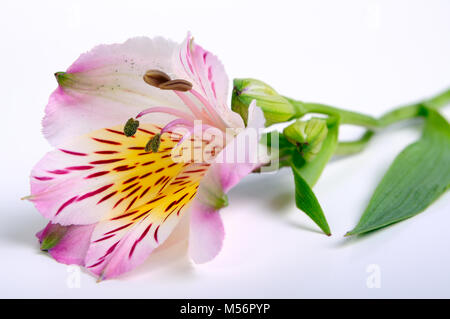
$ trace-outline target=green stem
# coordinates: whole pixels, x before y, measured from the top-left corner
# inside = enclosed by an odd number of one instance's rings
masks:
[[[359,140],[346,142],[339,142],[336,149],[334,154],[337,155],[350,155],[358,153],[365,149],[365,148],[370,140],[374,134],[374,132],[372,131],[366,131],[365,133]]]
[[[298,110],[302,110],[303,113],[299,113],[299,117],[303,116],[306,113],[316,113],[339,116],[341,124],[348,124],[362,126],[372,130],[382,128],[403,120],[414,118],[422,115],[421,110],[422,106],[426,105],[436,109],[440,108],[450,103],[450,89],[447,90],[429,99],[424,100],[417,103],[404,106],[395,109],[387,113],[378,119],[366,114],[345,110],[324,104],[303,102],[287,98]]]
[[[322,104],[316,103],[303,103],[304,110],[305,108],[308,113],[319,113],[333,116],[334,115],[338,115],[340,118],[340,124],[350,124],[364,127],[374,129],[378,127],[379,123],[377,119],[371,116],[351,111],[344,110],[334,107]]]
[[[317,103],[308,103],[297,101],[287,98],[297,109],[302,110],[307,113],[318,113],[333,116],[340,116],[340,124],[348,124],[366,127],[368,129],[365,133],[359,140],[339,143],[335,153],[338,155],[348,155],[357,153],[363,150],[374,135],[375,130],[384,128],[397,122],[418,117],[423,116],[423,105],[436,109],[442,108],[450,103],[450,89],[447,90],[429,99],[424,100],[417,103],[399,107],[386,113],[378,119],[371,116],[326,105]],[[304,113],[298,116],[304,115]]]

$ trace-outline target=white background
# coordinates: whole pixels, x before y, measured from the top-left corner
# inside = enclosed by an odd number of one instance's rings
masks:
[[[227,235],[222,253],[211,263],[199,266],[192,265],[184,253],[184,244],[163,245],[145,264],[119,279],[97,284],[92,276],[81,271],[80,288],[70,288],[71,269],[40,252],[34,233],[46,224],[32,204],[18,200],[29,192],[28,177],[31,168],[50,148],[40,131],[40,123],[49,94],[57,86],[52,73],[65,70],[80,54],[97,44],[121,42],[132,36],[164,36],[182,42],[188,30],[192,32],[197,42],[220,57],[231,77],[254,77],[268,82],[282,94],[309,101],[322,102],[378,116],[392,107],[424,98],[450,86],[450,1],[230,1],[23,1],[2,1],[0,14],[1,66],[0,83],[2,111],[0,251],[0,297],[135,297],[156,298],[269,297],[273,298],[324,297],[450,297],[450,195],[444,195],[430,208],[416,217],[362,238],[343,239],[343,234],[356,224],[376,185],[398,152],[420,135],[420,121],[407,127],[400,125],[377,136],[367,151],[359,155],[330,162],[315,189],[332,227],[333,236],[329,238],[321,234],[310,220],[295,208],[291,173],[287,170],[273,175],[250,176],[230,192],[230,206],[222,211]],[[368,267],[372,264],[379,265],[381,288],[367,288]],[[356,137],[360,130],[344,129],[342,138]]]

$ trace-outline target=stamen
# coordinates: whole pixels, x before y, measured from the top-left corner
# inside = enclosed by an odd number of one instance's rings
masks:
[[[145,147],[145,151],[148,152],[152,151],[153,153],[157,153],[159,149],[161,141],[161,135],[159,134],[155,134],[148,142]]]
[[[159,70],[151,69],[153,70],[148,70],[143,77],[143,80],[148,84],[152,86],[158,87],[163,83],[170,81],[172,79],[167,74]]]
[[[167,81],[158,85],[159,88],[165,90],[169,90],[185,92],[191,90],[193,86],[191,82],[181,79],[177,79],[173,80]]]
[[[179,118],[181,119],[177,119],[170,122],[164,126],[160,133],[161,135],[167,132],[172,128],[177,126],[181,126],[190,127],[193,125],[193,122],[185,119]]]
[[[177,117],[182,118],[188,119],[193,121],[194,117],[190,114],[170,107],[165,107],[161,106],[163,107],[152,107],[144,110],[139,113],[135,118],[139,118],[147,114],[152,113],[163,113],[173,115]]]
[[[134,136],[139,126],[139,121],[135,120],[132,118],[130,118],[126,123],[124,127],[124,134],[128,137]]]

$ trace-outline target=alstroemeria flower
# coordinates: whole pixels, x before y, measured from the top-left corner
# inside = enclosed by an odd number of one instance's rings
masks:
[[[51,96],[43,123],[43,130],[46,137],[56,149],[48,153],[33,169],[31,175],[31,200],[42,215],[50,220],[48,226],[37,234],[43,246],[58,262],[82,265],[102,279],[115,277],[141,264],[149,254],[169,236],[183,214],[190,210],[190,227],[189,252],[195,262],[206,262],[215,257],[221,248],[224,235],[223,225],[218,210],[226,204],[226,192],[259,164],[256,153],[245,144],[247,130],[264,127],[263,112],[252,103],[247,128],[238,114],[231,111],[227,104],[228,80],[222,65],[216,57],[199,46],[189,37],[180,45],[162,39],[134,38],[122,44],[102,45],[83,55],[65,72],[55,73],[59,86]],[[214,137],[221,142],[209,150],[209,158],[201,161],[175,161],[173,151],[180,149],[189,152],[196,148],[194,122],[201,121],[201,130],[214,129]],[[124,123],[130,118],[139,118],[140,124],[134,135],[128,138],[124,133]],[[226,153],[244,154],[245,161],[223,160]],[[153,151],[145,151],[146,146],[157,134],[161,134]],[[207,148],[212,139],[204,138],[200,143],[203,148]],[[176,133],[178,128],[184,129],[186,134]]]

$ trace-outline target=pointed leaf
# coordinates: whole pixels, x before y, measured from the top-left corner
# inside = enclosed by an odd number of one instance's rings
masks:
[[[317,199],[310,186],[302,176],[298,168],[293,164],[292,169],[294,175],[295,185],[295,194],[296,206],[310,217],[320,228],[323,232],[329,236],[331,235],[330,229],[322,209]],[[301,156],[298,153],[293,156]]]
[[[366,209],[357,226],[345,235],[362,234],[400,221],[413,216],[421,212],[447,190],[450,184],[450,124],[436,111],[429,108],[424,108],[426,118],[423,136],[416,142],[408,146],[399,154],[390,167],[375,191]]]

